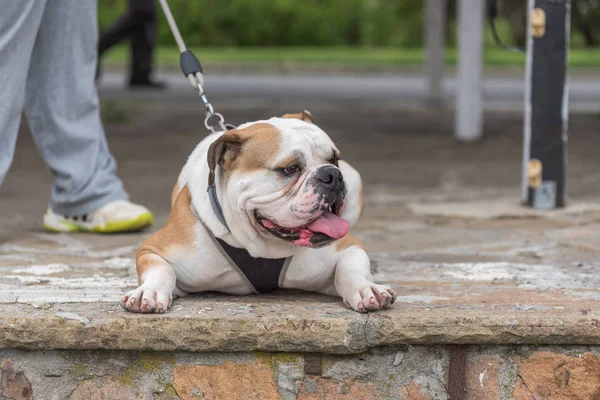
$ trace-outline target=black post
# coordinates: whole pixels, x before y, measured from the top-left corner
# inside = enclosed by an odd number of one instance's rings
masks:
[[[567,155],[568,91],[567,71],[570,24],[571,0],[528,0],[528,13],[529,31],[527,43],[527,62],[525,88],[525,110],[522,197],[524,204],[535,208],[544,209],[563,207],[565,202],[565,180]]]

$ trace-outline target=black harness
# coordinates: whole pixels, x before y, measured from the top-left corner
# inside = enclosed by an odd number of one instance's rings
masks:
[[[192,210],[213,240],[215,245],[230,264],[233,267],[246,279],[247,283],[251,285],[255,293],[261,294],[271,292],[279,288],[288,265],[291,261],[292,257],[275,259],[263,258],[253,258],[246,249],[233,247],[222,240],[215,237],[211,231],[204,224],[199,217],[197,210],[192,205]]]
[[[268,258],[253,258],[246,249],[232,247],[221,239],[215,238],[216,242],[230,263],[242,273],[257,293],[267,293],[278,289],[280,282],[283,278],[282,270],[284,272],[292,258],[266,259]]]

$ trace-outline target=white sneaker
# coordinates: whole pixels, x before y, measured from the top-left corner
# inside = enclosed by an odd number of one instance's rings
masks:
[[[131,232],[140,230],[153,224],[153,215],[147,208],[125,200],[120,200],[109,203],[95,211],[85,215],[73,217],[69,216],[61,216],[48,209],[44,217],[44,221],[43,225],[46,230],[54,232],[86,232],[109,233]]]

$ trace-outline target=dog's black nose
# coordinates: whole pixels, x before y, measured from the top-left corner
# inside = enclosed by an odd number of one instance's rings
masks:
[[[339,190],[343,188],[344,184],[343,180],[343,176],[340,170],[333,166],[327,166],[320,168],[317,172],[317,179],[327,188],[331,190]]]

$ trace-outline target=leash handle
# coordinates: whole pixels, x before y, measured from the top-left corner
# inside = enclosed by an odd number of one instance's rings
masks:
[[[164,14],[166,18],[179,49],[181,54],[187,50],[184,42],[167,2],[167,0],[159,0]]]
[[[180,52],[180,65],[184,74],[190,82],[191,86],[195,89],[197,89],[198,84],[204,85],[203,71],[200,63],[193,53],[187,49],[172,13],[168,4],[167,0],[159,0],[160,4],[169,26]]]
[[[207,129],[214,133],[227,130],[228,126],[224,122],[223,116],[215,111],[211,103],[209,102],[203,87],[204,83],[203,69],[199,61],[193,53],[187,49],[169,6],[166,0],[159,0],[162,9],[172,33],[180,51],[180,65],[183,73],[187,78],[193,88],[197,90],[205,108],[205,117],[204,124]]]

